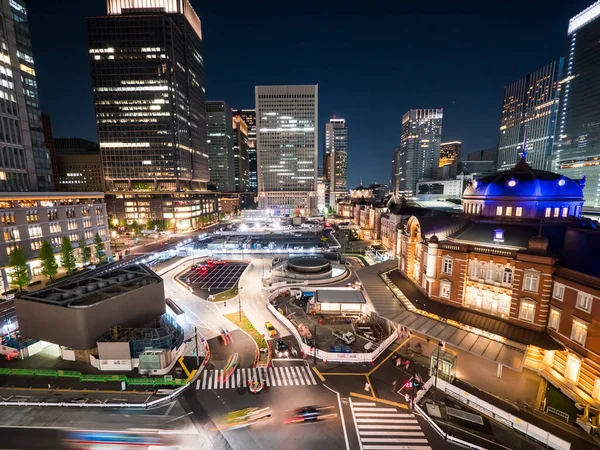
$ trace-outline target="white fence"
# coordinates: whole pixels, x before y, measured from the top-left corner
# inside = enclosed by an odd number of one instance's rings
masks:
[[[379,346],[372,352],[368,353],[332,353],[317,349],[316,352],[316,357],[326,362],[337,363],[357,363],[372,362],[390,345],[398,338],[395,329],[389,337],[385,340],[381,342]],[[297,341],[303,354],[311,357],[315,356],[313,347],[309,346],[303,342],[295,326],[269,302],[279,294],[276,292],[269,296],[267,307],[272,314],[290,330]]]
[[[487,416],[500,422],[553,449],[560,450],[570,450],[571,444],[528,422],[502,410],[466,391],[462,390],[451,384],[439,378],[437,379],[437,387],[448,395],[466,405],[481,412]],[[448,440],[452,440],[471,447],[472,448],[481,448],[457,439],[445,433],[436,424],[435,427],[437,431]],[[432,387],[434,378],[430,378],[424,385],[424,389],[419,392],[416,402],[420,401],[427,391]],[[418,406],[416,407],[426,419],[433,422]]]

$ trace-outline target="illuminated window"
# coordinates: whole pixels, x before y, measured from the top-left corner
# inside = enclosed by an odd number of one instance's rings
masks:
[[[562,217],[567,217],[568,215],[569,208],[567,207],[563,207],[562,210]]]
[[[567,365],[565,373],[566,378],[567,378],[574,383],[577,383],[581,365],[581,360],[575,356],[571,354],[568,355]]]
[[[440,287],[439,296],[443,298],[450,298],[451,288],[451,282],[450,282],[446,280],[442,280],[440,283]]]
[[[577,319],[573,319],[571,334],[570,338],[584,347],[587,337],[588,325],[582,321]]]
[[[452,274],[453,264],[453,259],[450,257],[444,257],[442,263],[442,273],[450,275]]]
[[[559,207],[555,207],[553,212],[553,216],[555,217],[559,217],[560,212],[560,208]]]
[[[528,300],[523,299],[521,301],[519,314],[519,318],[524,321],[533,322],[535,315],[535,302]]]
[[[582,292],[578,292],[577,298],[577,302],[576,304],[577,308],[589,313],[591,310],[593,298],[594,297],[590,295]]]
[[[593,393],[593,397],[597,400],[600,400],[600,377],[596,377],[594,385]]]
[[[554,356],[554,351],[550,350],[545,350],[544,356],[543,359],[544,362],[547,366],[552,367]]]
[[[501,206],[497,206],[496,210],[496,214],[497,216],[501,216],[503,212],[503,207]]]
[[[523,285],[522,289],[525,291],[536,292],[538,291],[539,279],[540,274],[537,271],[529,270],[524,272],[524,276]]]
[[[561,311],[557,309],[551,307],[550,314],[548,323],[548,327],[551,329],[558,331],[560,323],[561,313]]]
[[[508,206],[506,207],[506,211],[505,215],[507,216],[511,216],[512,214],[512,207]]]
[[[550,217],[551,215],[551,208],[546,208],[545,211],[545,217]]]
[[[552,297],[558,300],[562,301],[564,296],[565,286],[559,283],[554,282]]]

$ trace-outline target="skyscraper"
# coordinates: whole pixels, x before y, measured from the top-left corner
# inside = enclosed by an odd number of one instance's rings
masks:
[[[395,194],[409,197],[415,194],[417,180],[424,178],[436,178],[439,165],[441,133],[442,129],[443,109],[412,109],[402,117],[402,134],[396,160],[396,181]]]
[[[336,199],[346,195],[347,193],[347,153],[348,141],[347,128],[344,119],[334,117],[324,126],[323,163],[323,169],[326,188],[326,204],[335,207]]]
[[[233,142],[234,164],[235,192],[247,192],[248,190],[249,173],[248,154],[248,126],[241,116],[235,115],[233,118]]]
[[[249,192],[257,192],[258,181],[257,174],[257,163],[256,140],[256,109],[241,109],[239,110],[232,110],[234,116],[238,114],[247,125],[248,131],[248,184],[245,190]]]
[[[214,186],[217,191],[226,192],[231,192],[235,190],[233,137],[232,112],[230,108],[225,101],[206,101],[206,112],[209,162],[210,180],[210,184]]]
[[[548,64],[505,87],[504,92],[497,158],[497,169],[501,171],[513,168],[520,158],[520,154],[525,143],[528,154],[527,160],[531,167],[542,170],[548,169],[554,138],[559,98],[559,83],[562,71],[563,59],[561,58]]]
[[[258,185],[259,208],[274,209],[276,213],[290,213],[311,214],[316,212],[317,206],[318,133],[316,128],[318,121],[318,85],[297,85],[293,86],[257,86],[255,90],[257,125]]]
[[[561,85],[560,111],[558,121],[556,137],[552,158],[552,170],[574,179],[586,178],[584,190],[585,205],[589,207],[600,207],[600,55],[597,44],[600,40],[600,0],[569,20],[566,59],[566,73]]]
[[[204,189],[209,178],[204,92],[204,69],[200,20],[187,0],[176,1],[168,0],[107,0],[108,16],[88,18],[87,25],[92,81],[99,140],[107,190],[139,190],[178,191],[186,189]]]
[[[439,168],[453,163],[459,163],[462,146],[462,141],[452,141],[450,142],[440,143],[440,151]]]
[[[0,144],[2,165],[0,169],[0,191],[50,191],[54,189],[51,161],[48,149],[44,145],[44,137],[40,111],[40,107],[27,13],[24,0],[0,0],[0,11],[2,22],[0,29],[0,71],[2,82],[0,89],[0,110],[2,117],[0,124]]]

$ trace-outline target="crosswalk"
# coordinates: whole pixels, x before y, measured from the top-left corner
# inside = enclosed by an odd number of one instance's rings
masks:
[[[361,450],[432,450],[421,428],[414,415],[394,407],[373,402],[350,400],[350,405],[360,443]]]
[[[266,387],[280,387],[309,386],[318,384],[315,378],[309,367],[303,366],[288,366],[286,367],[270,367],[266,369],[250,368],[236,368],[229,378],[223,377],[223,370],[204,370],[202,374],[198,379],[196,383],[196,390],[219,389],[228,389],[246,387],[252,378],[264,380]]]

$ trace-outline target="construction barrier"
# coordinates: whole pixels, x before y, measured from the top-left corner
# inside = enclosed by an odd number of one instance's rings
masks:
[[[55,370],[49,370],[39,369],[35,369],[35,375],[37,376],[54,377],[58,377],[58,372]]]
[[[82,375],[81,372],[75,371],[68,371],[58,370],[57,372],[59,377],[64,377],[81,378]]]

